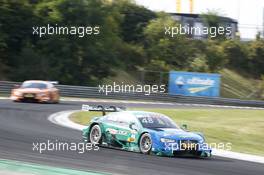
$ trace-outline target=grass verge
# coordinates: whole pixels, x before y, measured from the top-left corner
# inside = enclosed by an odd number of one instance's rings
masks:
[[[228,142],[232,143],[232,151],[260,155],[264,156],[264,151],[263,147],[264,143],[264,110],[246,110],[224,109],[155,109],[133,108],[132,110],[140,110],[157,112],[162,113],[170,117],[179,125],[183,124],[187,124],[190,131],[196,131],[204,133],[208,143],[213,143]],[[70,117],[74,122],[85,125],[95,116],[100,116],[102,113],[94,112],[85,112],[84,111],[73,113]]]
[[[250,76],[245,76],[238,73],[238,72],[227,69],[224,69],[220,71],[221,75],[221,97],[233,98],[248,99],[260,99],[256,96],[259,89],[259,81],[249,77]]]

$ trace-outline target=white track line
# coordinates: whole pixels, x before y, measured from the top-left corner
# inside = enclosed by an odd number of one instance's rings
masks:
[[[53,114],[48,117],[48,120],[53,123],[61,126],[68,127],[72,129],[79,130],[81,130],[85,128],[85,126],[83,125],[78,124],[70,120],[69,117],[72,113],[76,112],[76,110],[72,110],[70,111],[64,111],[56,113]]]
[[[99,103],[112,103],[131,104],[144,104],[165,105],[174,106],[174,105],[186,107],[201,107],[218,108],[222,108],[239,109],[243,109],[260,110],[264,110],[264,107],[251,107],[235,106],[219,105],[201,104],[194,104],[182,103],[160,102],[142,101],[137,101],[121,100],[103,99],[85,99],[69,98],[61,97],[60,101],[81,102],[87,102],[92,103],[90,102]],[[0,99],[9,99],[11,98],[5,97],[0,97]]]
[[[139,101],[119,100],[103,99],[80,99],[62,98],[61,101],[69,101],[84,102],[107,103],[114,103],[131,104],[151,104],[164,105],[168,105],[173,106],[173,105],[191,107],[203,107],[218,108],[222,108],[239,109],[243,109],[260,110],[264,110],[264,107],[251,107],[235,106],[219,105],[201,104],[196,104],[180,103],[162,102],[157,102]]]
[[[213,155],[229,158],[241,160],[253,162],[260,163],[264,164],[264,157],[262,156],[260,156],[248,154],[235,152],[223,150],[219,150],[213,149]]]
[[[48,117],[48,120],[55,124],[65,127],[71,128],[77,130],[83,130],[86,126],[75,123],[69,119],[69,117],[72,113],[76,112],[76,110],[72,111],[63,111],[56,113],[53,114]],[[224,157],[228,158],[241,160],[259,163],[263,163],[264,165],[264,157],[260,156],[253,155],[241,153],[234,152],[222,150],[213,149],[212,154],[216,156]]]
[[[62,96],[61,101],[68,101],[85,102],[90,102],[101,103],[99,102],[106,103],[115,103],[132,104],[152,104],[169,105],[174,105],[174,103],[166,102],[159,102],[143,101],[136,101],[120,100],[104,99],[79,99],[63,98]]]

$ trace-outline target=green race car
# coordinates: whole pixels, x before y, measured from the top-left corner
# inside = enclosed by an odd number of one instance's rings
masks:
[[[146,154],[152,153],[158,155],[170,156],[185,155],[192,155],[202,157],[211,157],[211,150],[205,142],[204,136],[200,133],[189,132],[182,129],[168,117],[162,114],[152,112],[140,111],[124,111],[120,108],[114,107],[105,108],[101,106],[96,107],[90,107],[88,111],[102,111],[104,116],[93,118],[88,126],[83,131],[83,137],[84,141],[109,147],[119,148],[125,150],[139,152]],[[107,114],[107,116],[105,112],[111,112]]]

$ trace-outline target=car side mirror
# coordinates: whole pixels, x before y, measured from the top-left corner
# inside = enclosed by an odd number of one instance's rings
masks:
[[[129,126],[129,128],[133,130],[138,131],[138,128],[136,124],[134,123],[130,123]]]
[[[187,124],[182,124],[181,127],[181,129],[185,130],[189,129],[188,128]]]

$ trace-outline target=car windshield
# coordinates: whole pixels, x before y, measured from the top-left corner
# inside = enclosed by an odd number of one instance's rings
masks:
[[[26,82],[22,84],[21,88],[33,88],[42,89],[46,89],[47,87],[48,86],[44,83],[38,83],[30,82]]]
[[[180,128],[168,117],[164,115],[156,113],[139,113],[141,114],[136,114],[137,117],[140,122],[144,128],[178,128],[176,129]]]

